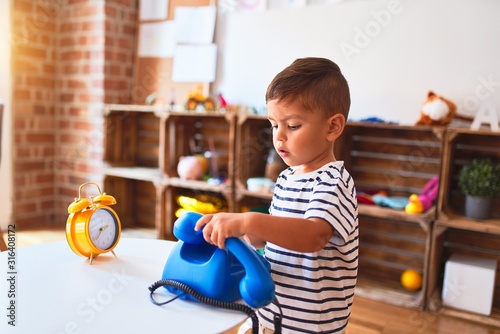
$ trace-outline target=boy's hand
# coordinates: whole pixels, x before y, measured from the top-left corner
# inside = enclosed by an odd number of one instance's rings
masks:
[[[205,241],[222,249],[225,249],[225,240],[230,237],[239,237],[243,235],[241,223],[243,220],[243,214],[239,213],[238,214],[232,213],[218,213],[216,214],[207,214],[200,218],[196,224],[194,229],[199,232],[204,226],[203,233]]]

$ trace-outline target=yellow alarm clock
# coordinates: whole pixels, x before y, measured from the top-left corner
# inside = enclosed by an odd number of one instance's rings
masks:
[[[109,252],[116,256],[113,250],[118,243],[121,235],[121,224],[118,216],[114,210],[108,206],[116,203],[115,197],[102,193],[97,183],[91,182],[83,183],[79,188],[79,196],[69,205],[68,210],[69,215],[66,226],[66,235],[67,241],[72,250],[78,255],[86,257],[90,259],[90,265],[96,256],[104,253]],[[81,191],[83,187],[90,184],[95,185],[100,194],[94,197],[84,198],[81,197]]]

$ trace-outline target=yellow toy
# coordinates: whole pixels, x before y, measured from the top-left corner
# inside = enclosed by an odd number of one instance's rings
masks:
[[[405,208],[405,212],[411,214],[417,214],[424,213],[432,207],[433,203],[436,198],[438,194],[439,182],[439,178],[436,176],[431,179],[425,186],[421,193],[419,195],[413,194],[409,197],[409,201]]]
[[[180,207],[175,214],[178,219],[180,217],[187,212],[195,212],[203,214],[210,214],[219,212],[226,211],[225,205],[222,200],[218,198],[206,195],[201,195],[196,198],[195,197],[181,196],[177,196],[177,201]]]
[[[203,89],[203,85],[197,85],[195,90],[188,95],[186,105],[186,110],[195,110],[199,108],[197,107],[201,107],[207,111],[215,111],[215,100],[210,97],[205,97],[203,93],[202,94]]]

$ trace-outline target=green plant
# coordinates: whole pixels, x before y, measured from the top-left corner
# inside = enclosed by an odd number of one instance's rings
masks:
[[[471,163],[464,165],[459,174],[459,178],[458,180],[461,191],[466,195],[477,197],[485,197],[490,198],[500,194],[500,165],[496,164],[490,159],[486,158],[482,159],[474,159]]]

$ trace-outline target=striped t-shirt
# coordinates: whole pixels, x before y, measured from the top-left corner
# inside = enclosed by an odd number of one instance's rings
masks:
[[[327,164],[313,172],[295,175],[293,167],[287,169],[280,174],[277,181],[269,213],[276,216],[307,218],[321,218],[333,226],[335,233],[323,249],[313,253],[302,253],[289,250],[268,242],[265,249],[265,256],[271,264],[271,273],[276,285],[276,296],[283,310],[282,333],[344,333],[350,315],[357,275],[358,261],[358,211],[354,181],[345,168],[342,160]],[[264,326],[273,329],[273,316],[280,313],[273,303],[259,310],[259,320]]]

